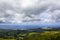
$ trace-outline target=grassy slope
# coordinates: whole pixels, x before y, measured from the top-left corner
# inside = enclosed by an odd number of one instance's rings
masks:
[[[22,40],[60,40],[60,31],[45,31],[41,33],[34,32],[23,34],[25,33],[21,34],[23,33],[17,34],[16,40],[17,39]],[[1,38],[0,39],[1,40],[15,40],[15,39],[11,39],[5,38],[7,39]]]
[[[0,40],[16,40],[14,39],[6,39],[0,38]]]

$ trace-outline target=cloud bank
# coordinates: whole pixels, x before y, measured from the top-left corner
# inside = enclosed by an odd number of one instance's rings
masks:
[[[56,22],[60,22],[60,0],[0,0],[0,23],[14,23],[12,24],[17,23],[41,23],[39,22],[43,23],[41,22],[49,23]]]

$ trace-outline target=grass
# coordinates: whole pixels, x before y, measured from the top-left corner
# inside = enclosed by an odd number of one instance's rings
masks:
[[[0,40],[16,40],[14,39],[8,39],[0,38]]]

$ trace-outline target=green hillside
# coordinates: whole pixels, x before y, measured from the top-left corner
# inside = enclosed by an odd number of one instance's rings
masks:
[[[38,32],[32,32],[34,31],[30,32],[25,30],[26,31],[22,30],[24,31],[18,30],[9,30],[11,31],[4,30],[0,30],[0,40],[60,40],[60,31],[50,31]]]

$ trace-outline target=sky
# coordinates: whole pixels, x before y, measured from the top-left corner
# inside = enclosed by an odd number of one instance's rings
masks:
[[[17,24],[40,24],[43,23],[41,24],[48,23],[46,24],[51,23],[59,23],[60,25],[60,0],[0,0],[0,23],[4,23]]]

